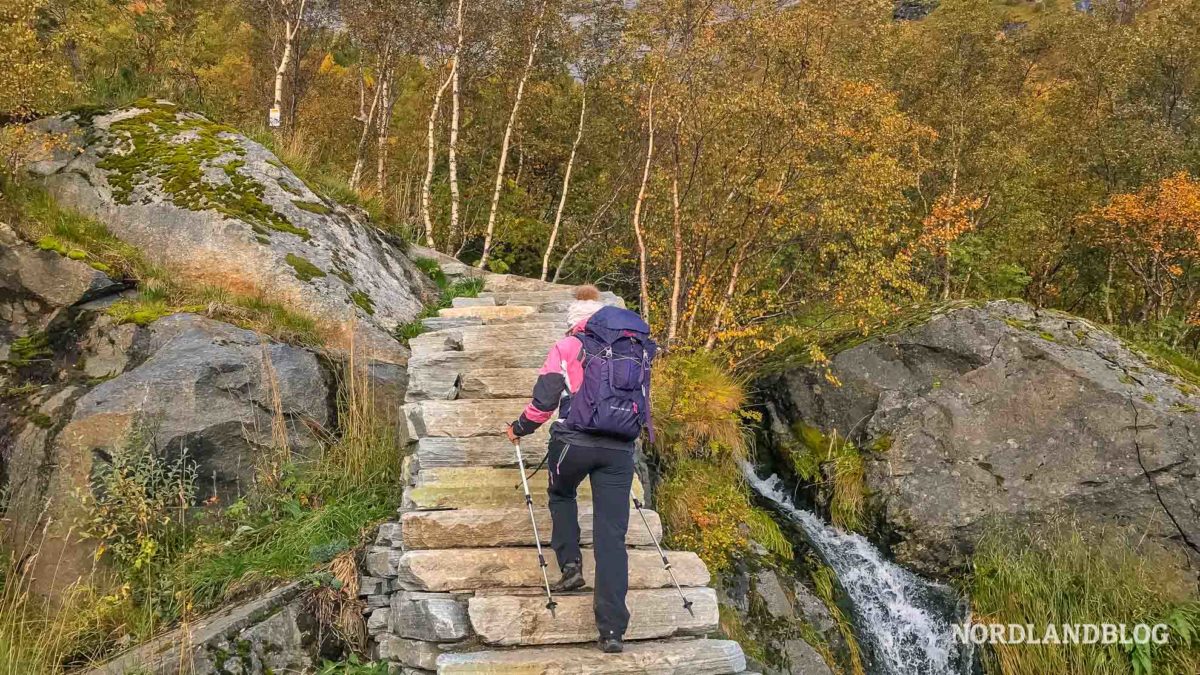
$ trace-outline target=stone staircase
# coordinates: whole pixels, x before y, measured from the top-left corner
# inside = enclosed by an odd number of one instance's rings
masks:
[[[406,488],[398,520],[381,526],[376,544],[367,554],[362,589],[369,607],[368,626],[379,658],[393,662],[401,672],[558,674],[577,673],[636,673],[716,675],[744,672],[746,660],[737,642],[706,638],[718,625],[717,598],[704,563],[692,552],[667,553],[693,611],[685,610],[639,517],[632,513],[627,543],[630,548],[630,622],[625,653],[607,656],[596,649],[590,580],[593,562],[585,560],[590,585],[578,593],[560,594],[555,617],[546,609],[532,529],[519,485],[514,451],[503,435],[504,424],[516,418],[528,400],[536,374],[548,347],[564,334],[571,288],[503,275],[486,275],[484,291],[478,298],[461,298],[426,324],[430,331],[412,340],[407,401],[404,410],[414,448],[405,465]],[[543,544],[547,544],[551,528],[546,502],[544,470],[529,482]],[[546,452],[547,425],[521,444],[531,466]],[[588,481],[580,489],[580,516],[585,548],[591,543],[591,512]],[[438,259],[449,278],[476,273],[462,264],[429,251],[417,252]],[[658,514],[645,512],[656,537],[662,537]],[[623,305],[621,299],[607,293],[606,302]],[[546,548],[554,574],[553,553]]]

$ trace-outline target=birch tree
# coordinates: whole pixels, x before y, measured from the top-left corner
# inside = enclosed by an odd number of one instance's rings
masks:
[[[518,83],[514,100],[502,140],[495,181],[491,199],[482,253],[478,265],[479,269],[486,269],[495,228],[496,219],[512,134],[517,120],[526,84],[532,71],[541,36],[544,26],[544,19],[548,0],[542,0],[539,6],[533,35],[530,44],[527,58]]]
[[[294,57],[295,43],[303,22],[303,18],[307,0],[275,0],[275,4],[283,18],[283,43],[282,52],[275,69],[274,88],[272,114],[279,114],[282,118],[283,92],[284,79]]]
[[[460,235],[460,195],[457,160],[460,118],[460,98],[461,64],[464,53],[464,0],[458,0],[456,12],[456,44],[453,56],[451,73],[452,85],[452,105],[448,154],[449,182],[451,199],[450,210],[450,236],[455,237]]]
[[[455,76],[455,71],[452,66],[446,77],[436,91],[427,122],[426,155],[426,169],[422,184],[421,201],[421,214],[426,236],[426,246],[438,251],[434,233],[434,226],[431,213],[431,188],[433,180],[436,157],[436,149],[435,132],[443,95]]]

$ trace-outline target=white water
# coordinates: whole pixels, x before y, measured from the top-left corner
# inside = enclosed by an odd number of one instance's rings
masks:
[[[852,607],[860,644],[867,648],[871,662],[869,670],[880,675],[959,675],[971,672],[971,647],[956,642],[952,625],[965,619],[962,609],[955,607],[954,594],[948,587],[928,581],[889,561],[861,535],[845,533],[831,526],[810,512],[797,508],[782,491],[780,479],[775,475],[761,480],[749,464],[743,464],[743,472],[758,493],[772,502],[802,529],[810,544],[833,570]]]

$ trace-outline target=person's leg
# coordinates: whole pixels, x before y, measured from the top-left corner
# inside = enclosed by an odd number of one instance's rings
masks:
[[[587,474],[586,470],[572,451],[570,446],[557,441],[551,441],[548,448],[547,468],[549,476],[548,495],[549,499],[548,504],[552,522],[551,547],[555,553],[560,571],[569,563],[577,563],[581,561],[580,540],[580,529],[578,520],[577,495],[577,488]]]
[[[633,453],[618,450],[594,449],[597,460],[591,475],[594,515],[594,542],[596,566],[595,574],[594,607],[596,622],[601,638],[622,638],[628,625],[629,613],[626,603],[628,587],[628,557],[625,542],[630,510],[630,493],[634,472]]]

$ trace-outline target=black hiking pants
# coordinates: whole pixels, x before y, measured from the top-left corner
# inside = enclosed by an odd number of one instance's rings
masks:
[[[549,508],[553,524],[551,544],[560,567],[572,562],[582,563],[577,502],[577,488],[585,477],[590,477],[592,491],[595,574],[593,605],[597,627],[602,637],[622,637],[628,625],[629,613],[626,603],[628,587],[628,556],[625,543],[630,511],[630,494],[634,472],[634,457],[631,451],[570,445],[552,439],[548,449],[549,487]]]

